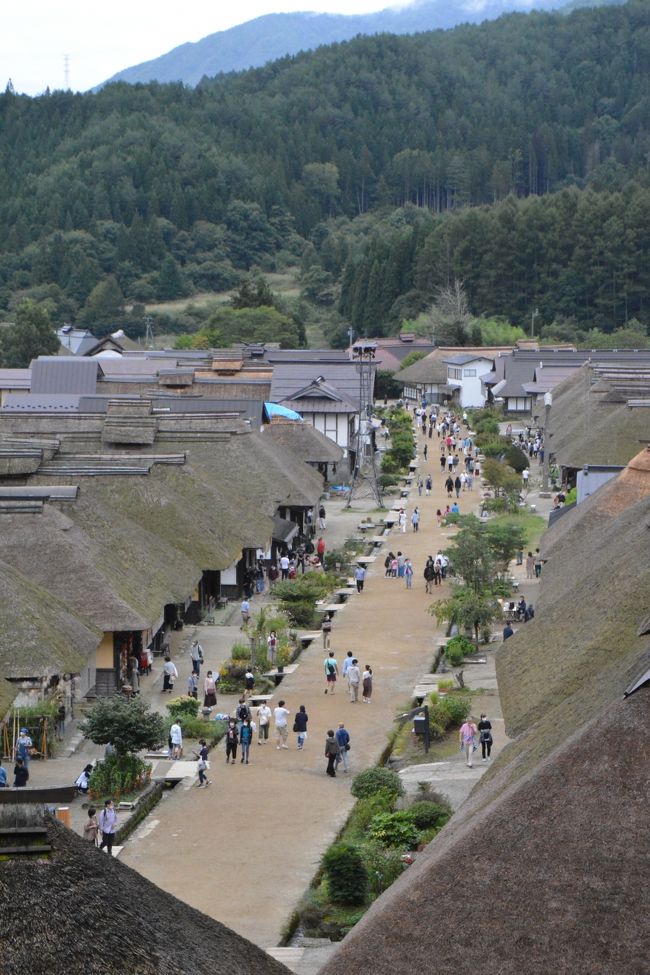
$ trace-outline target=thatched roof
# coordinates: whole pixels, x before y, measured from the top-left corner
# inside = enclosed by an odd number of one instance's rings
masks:
[[[646,731],[650,692],[647,686],[623,701],[624,690],[650,667],[650,639],[642,632],[650,589],[650,466],[644,453],[623,473],[565,516],[543,537],[542,554],[546,558],[534,620],[521,628],[497,653],[497,674],[507,733],[514,739],[497,757],[470,797],[407,874],[384,894],[346,940],[321,975],[341,975],[350,971],[401,975],[417,970],[451,973],[479,970],[487,975],[545,975],[553,971],[637,973],[645,968],[650,938],[650,888],[645,877],[648,856],[647,799],[650,786],[650,748]]]
[[[288,970],[252,943],[170,895],[53,820],[46,820],[47,840],[53,851],[37,857],[22,856],[0,857],[0,918],[2,925],[2,971],[15,975],[120,975],[251,975],[287,975]],[[25,810],[21,805],[10,810]]]
[[[343,451],[336,443],[319,431],[311,423],[290,421],[283,422],[275,421],[265,426],[263,433],[275,443],[287,448],[308,463],[339,463],[343,456]]]
[[[9,712],[18,693],[18,688],[2,678],[0,678],[0,721],[2,721]]]
[[[511,351],[511,346],[497,347],[439,347],[435,349],[428,355],[409,366],[394,373],[394,379],[405,384],[417,383],[436,384],[446,384],[448,373],[447,362],[452,356],[470,354],[494,360],[502,352]]]
[[[559,465],[576,468],[591,464],[625,465],[639,450],[641,441],[647,439],[650,426],[650,411],[641,407],[629,408],[619,395],[612,396],[612,384],[604,378],[592,383],[594,370],[586,364],[557,386],[553,392],[553,403],[550,413],[550,451]]]
[[[384,975],[407,975],[418,971],[447,975],[478,972],[488,975],[548,975],[552,972],[570,972],[576,975],[599,972],[634,975],[646,969],[650,936],[650,885],[647,881],[648,836],[647,815],[650,757],[647,727],[650,689],[642,689],[625,701],[613,701],[515,784],[506,784],[496,797],[488,789],[478,789],[416,862],[375,904],[344,942],[319,975]]]
[[[4,677],[16,679],[50,676],[67,672],[76,673],[84,667],[87,659],[95,649],[101,636],[100,632],[91,630],[80,618],[48,591],[22,576],[6,563],[0,563],[0,672]],[[2,710],[2,701],[0,697],[0,713]]]

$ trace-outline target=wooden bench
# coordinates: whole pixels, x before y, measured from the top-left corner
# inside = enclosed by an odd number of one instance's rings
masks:
[[[370,556],[361,556],[356,559],[357,564],[362,566],[366,566],[371,564],[376,561],[376,556],[372,555]]]
[[[262,675],[270,678],[282,677],[295,672],[300,664],[296,663],[284,665],[283,671],[279,671],[277,667],[273,668],[267,672]]]
[[[325,604],[316,604],[315,608],[317,612],[333,614],[341,610],[345,607],[346,603],[329,603]]]
[[[320,638],[322,634],[321,630],[305,631],[304,633],[298,635],[297,638],[301,643],[306,646],[314,640]]]
[[[247,698],[247,703],[252,706],[257,707],[264,703],[268,703],[274,696],[274,694],[258,694],[254,692]]]

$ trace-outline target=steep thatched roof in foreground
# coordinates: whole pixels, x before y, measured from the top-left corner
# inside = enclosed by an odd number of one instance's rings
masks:
[[[650,744],[647,733],[650,691],[646,686],[623,702],[623,691],[650,666],[650,636],[639,633],[647,616],[650,587],[650,472],[643,453],[622,474],[560,520],[544,537],[541,553],[546,556],[535,617],[498,651],[497,672],[506,729],[514,739],[497,757],[468,800],[417,863],[376,903],[321,975],[339,975],[352,971],[401,975],[420,969],[442,975],[479,971],[488,975],[547,975],[552,972],[637,974],[645,968],[650,942],[650,888],[645,877],[650,849],[647,821],[650,790]]]
[[[131,869],[109,857],[56,822],[48,820],[48,841],[53,851],[38,858],[18,857],[0,860],[0,966],[3,972],[21,975],[177,975],[287,975],[288,970],[250,942],[153,885]]]
[[[0,722],[7,715],[18,693],[18,688],[13,685],[4,679],[0,679]]]
[[[650,689],[644,688],[626,700],[614,701],[515,784],[507,785],[491,804],[482,789],[477,790],[420,858],[376,903],[346,939],[319,975],[384,975],[405,975],[420,971],[440,975],[480,972],[484,975],[547,975],[551,973],[636,975],[646,970],[650,940],[650,886],[646,877],[650,846],[647,827],[650,774],[650,743],[647,732]]]

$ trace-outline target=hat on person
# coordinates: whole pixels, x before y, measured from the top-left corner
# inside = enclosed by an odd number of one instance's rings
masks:
[[[28,729],[24,727],[20,729],[20,733],[23,734],[24,734],[28,733]]]

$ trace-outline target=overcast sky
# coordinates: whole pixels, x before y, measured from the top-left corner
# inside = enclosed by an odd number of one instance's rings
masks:
[[[93,87],[124,68],[160,56],[181,43],[198,40],[205,36],[268,13],[310,10],[351,14],[372,12],[391,6],[405,6],[409,0],[241,0],[233,4],[218,0],[201,2],[197,0],[104,0],[100,3],[95,0],[24,0],[17,3],[10,0],[0,0],[3,9],[0,19],[0,91],[11,77],[16,91],[32,95],[42,92],[49,84],[50,89],[65,88],[64,55],[69,55],[69,88],[82,91]]]

